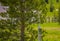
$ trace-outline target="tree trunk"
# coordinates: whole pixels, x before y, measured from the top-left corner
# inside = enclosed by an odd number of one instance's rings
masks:
[[[21,25],[21,41],[24,41],[25,38],[24,37],[25,26],[23,22]]]
[[[23,39],[25,39],[24,35],[25,27],[25,12],[24,14],[25,7],[25,3],[24,5],[25,0],[20,0],[20,10],[21,14],[20,19],[21,17],[20,21],[21,19],[21,41],[26,41]]]

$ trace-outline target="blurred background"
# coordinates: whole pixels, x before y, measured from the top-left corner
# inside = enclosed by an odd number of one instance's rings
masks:
[[[0,0],[0,41],[60,41],[60,0]],[[40,35],[42,36],[39,36]]]

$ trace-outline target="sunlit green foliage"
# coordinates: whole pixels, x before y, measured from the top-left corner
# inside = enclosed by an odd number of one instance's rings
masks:
[[[38,10],[39,12],[42,11],[42,12],[45,12],[45,1],[44,0],[0,0],[1,3],[2,3],[2,6],[8,6],[9,7],[6,13],[9,14],[9,17],[6,18],[11,18],[3,21],[3,20],[1,20],[3,24],[1,26],[3,25],[3,27],[0,27],[0,28],[4,28],[2,29],[4,32],[2,32],[1,36],[3,36],[3,37],[1,37],[1,41],[20,41],[21,40],[21,41],[36,41],[37,39],[36,39],[38,35],[37,35],[37,30],[33,30],[33,27],[30,28],[30,27],[28,27],[29,25],[33,23],[37,23],[38,22],[38,18],[37,17],[38,17],[38,14],[40,14],[38,13]],[[33,20],[33,16],[35,18],[35,20]],[[36,12],[34,12],[36,10]],[[31,21],[32,19],[33,21]],[[3,33],[5,34],[3,35]],[[5,26],[7,26],[5,27]],[[25,29],[27,29],[25,30]],[[25,33],[25,32],[27,32]],[[43,8],[43,9],[42,8]],[[28,27],[28,28],[27,27]],[[29,28],[29,29],[28,28]],[[28,32],[28,33],[27,33]],[[8,36],[7,36],[8,35]],[[34,35],[34,36],[33,36]]]
[[[59,21],[60,23],[60,12],[59,14],[60,11],[59,6],[60,2],[59,4],[59,0],[0,0],[0,1],[2,4],[2,6],[8,6],[9,7],[6,13],[1,13],[0,16],[2,16],[4,18],[4,17],[9,19],[5,19],[6,20],[2,19],[0,21],[0,41],[21,41],[19,40],[24,41],[38,41],[37,37],[38,39],[38,31],[37,29],[36,31],[37,27],[36,25],[31,25],[36,23],[37,25],[38,21],[38,16],[39,12],[41,13],[40,16],[40,23],[42,24],[43,24],[43,28],[44,27],[47,26],[47,27],[56,25],[54,26],[59,26],[57,25],[53,24],[55,25],[49,23],[46,25],[45,25],[42,23],[46,23],[46,18],[47,16],[51,17],[54,16],[55,13],[56,17],[58,17]],[[53,32],[47,31],[47,34],[45,33],[43,33],[42,37],[43,41],[53,41],[57,41],[57,39],[56,40],[52,40],[55,38],[50,38],[52,39],[48,38],[48,39],[45,37],[44,36],[50,34],[52,34]],[[56,12],[56,9],[59,9],[59,13],[57,10]],[[59,31],[57,34],[60,34]],[[44,31],[43,31],[41,32],[46,32]],[[57,33],[54,32],[54,33],[55,34]],[[8,13],[8,18],[7,16]],[[42,12],[40,12],[41,10]],[[35,11],[35,12],[34,13],[34,11]],[[33,18],[34,18],[34,19],[33,20]],[[51,40],[49,40],[49,39],[50,39]],[[58,40],[59,41],[59,38]],[[59,16],[58,16],[58,15],[59,15]]]

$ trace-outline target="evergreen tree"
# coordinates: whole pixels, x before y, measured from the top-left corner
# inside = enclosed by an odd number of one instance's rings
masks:
[[[31,22],[30,22],[33,16],[36,20],[39,20],[37,19],[38,14],[34,14],[35,9],[37,13],[38,13],[38,11],[41,11],[42,10],[43,11],[43,9],[42,8],[45,8],[45,1],[44,0],[0,0],[1,3],[2,3],[2,5],[7,6],[9,7],[7,12],[9,14],[9,16],[12,19],[10,20],[11,22],[10,23],[9,22],[7,24],[9,23],[10,24],[10,27],[12,31],[12,29],[15,29],[17,27],[18,28],[18,25],[20,26],[20,35],[21,37],[20,38],[21,41],[25,41],[25,29],[28,26],[28,24],[30,24]],[[16,19],[17,17],[16,24],[15,24],[15,21],[13,21],[13,18]],[[14,40],[14,39],[10,41],[18,41],[18,40]],[[35,20],[34,20],[36,22]],[[5,40],[3,39],[3,40]],[[10,24],[11,23],[11,24]],[[9,26],[8,26],[9,27]],[[6,40],[7,41],[7,40]]]

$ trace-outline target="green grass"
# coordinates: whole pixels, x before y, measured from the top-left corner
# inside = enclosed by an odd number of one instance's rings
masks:
[[[45,29],[47,30],[44,31],[48,32],[44,34],[46,35],[43,37],[43,41],[60,41],[60,28],[59,30],[60,26],[60,25],[57,24],[59,23],[44,23],[46,24],[41,24],[42,29],[46,28]],[[49,28],[51,29],[46,29]],[[53,29],[52,30],[52,28],[53,28]],[[55,30],[55,28],[56,28],[56,29]],[[57,30],[57,28],[58,28],[58,29]]]
[[[60,25],[57,23],[43,23],[45,24],[40,24],[41,28],[48,33],[45,33],[45,36],[43,37],[43,41],[60,41]],[[33,26],[35,30],[38,30],[38,24],[34,24],[30,26]],[[45,29],[44,30],[44,28],[45,28]],[[50,29],[47,29],[48,28]],[[53,28],[53,29],[52,30],[52,28]]]
[[[57,23],[45,23],[40,25],[42,26],[40,27],[60,27],[60,25]]]
[[[47,32],[43,38],[44,41],[60,41],[60,31],[56,30],[46,30],[46,32]]]

